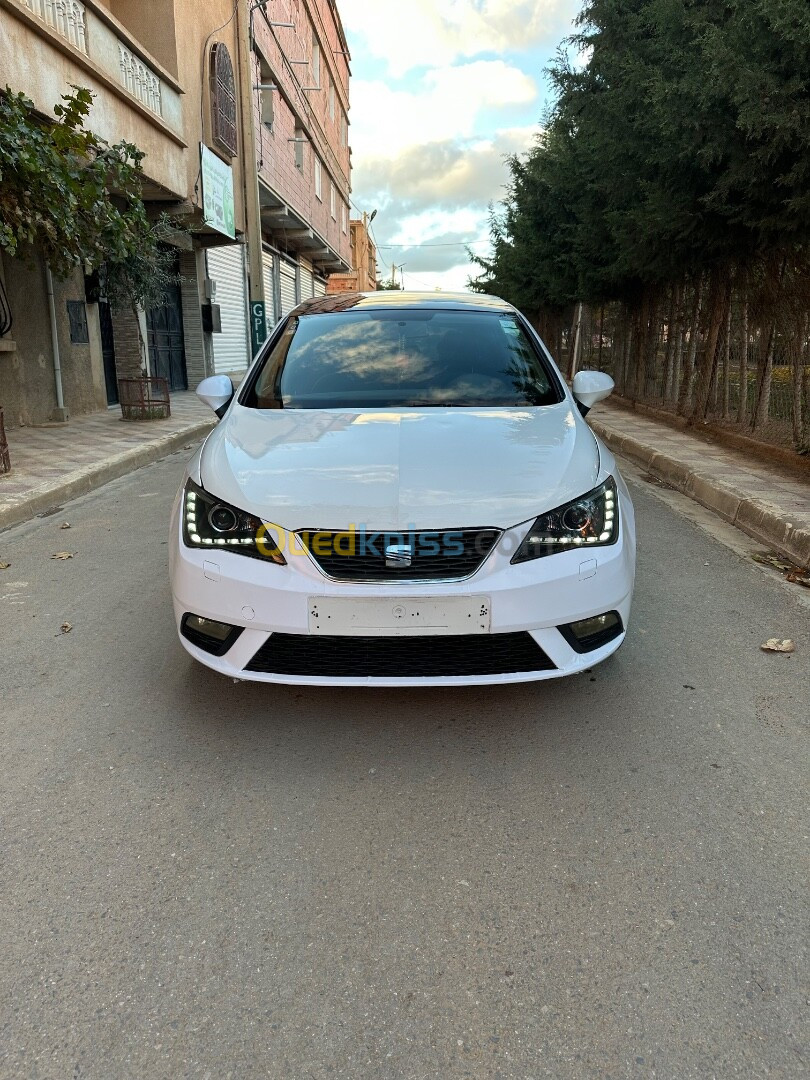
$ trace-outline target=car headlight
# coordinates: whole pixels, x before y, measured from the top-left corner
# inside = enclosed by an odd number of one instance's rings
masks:
[[[511,562],[514,564],[577,548],[605,546],[615,543],[618,538],[618,501],[615,481],[611,477],[596,489],[537,518]]]
[[[280,565],[287,563],[270,528],[257,517],[216,498],[189,479],[183,491],[183,538],[186,545],[193,548],[214,548],[225,549],[233,553],[272,561]]]

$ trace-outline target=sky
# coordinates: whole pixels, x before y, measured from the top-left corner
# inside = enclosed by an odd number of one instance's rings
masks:
[[[381,278],[389,278],[392,264],[403,265],[405,288],[463,289],[476,268],[469,262],[464,245],[468,241],[476,252],[488,254],[488,203],[501,200],[508,173],[503,156],[530,149],[550,94],[544,71],[582,4],[576,0],[338,0],[351,54],[350,138],[353,154],[353,212],[378,210],[373,229],[379,250],[378,265]]]

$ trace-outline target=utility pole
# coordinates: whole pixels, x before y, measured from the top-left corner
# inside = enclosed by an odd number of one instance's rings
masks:
[[[252,61],[252,14],[254,6],[251,0],[238,0],[237,8],[240,86],[240,119],[241,133],[240,146],[244,184],[244,197],[248,251],[249,291],[252,357],[256,356],[267,336],[267,325],[262,252],[262,237],[255,126],[253,114],[254,80]]]

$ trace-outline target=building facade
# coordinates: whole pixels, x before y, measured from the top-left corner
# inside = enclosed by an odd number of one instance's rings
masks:
[[[350,219],[350,245],[351,273],[336,273],[329,276],[327,283],[327,293],[331,294],[346,291],[377,291],[377,273],[376,248],[370,233],[369,220],[368,216],[364,211],[362,219]]]
[[[250,74],[243,87],[252,121],[244,137],[245,152],[253,157],[256,166],[246,194],[249,257],[245,266],[238,251],[225,248],[209,252],[206,271],[214,285],[222,331],[213,337],[214,372],[233,375],[243,371],[274,325],[304,299],[325,293],[328,273],[350,268],[349,212],[351,185],[351,153],[349,145],[349,51],[335,0],[274,0],[273,4],[251,3],[244,5]],[[246,336],[251,344],[246,358],[244,343]],[[256,206],[251,222],[251,198]]]
[[[254,13],[254,58],[256,85],[267,89],[258,90],[255,103],[257,163],[265,270],[265,299],[269,321],[276,321],[302,300],[325,293],[328,273],[350,267],[350,208],[349,85],[350,73],[348,47],[334,0],[275,0],[274,4]]]
[[[228,124],[238,133],[239,100],[233,76],[227,86],[238,52],[239,22],[230,19],[232,0],[153,0],[148,5],[135,0],[0,0],[0,53],[3,84],[29,97],[40,115],[53,119],[53,108],[73,84],[88,88],[95,95],[87,127],[108,143],[126,139],[143,151],[143,197],[151,216],[166,212],[184,223],[188,231],[178,236],[175,258],[181,281],[162,308],[135,316],[111,310],[98,283],[91,284],[79,270],[66,281],[53,281],[35,250],[18,258],[0,257],[0,277],[13,323],[0,340],[0,398],[8,427],[59,420],[116,404],[119,377],[146,372],[165,376],[173,389],[183,389],[212,366],[212,335],[205,333],[206,252],[221,245],[237,246],[245,231],[244,188],[238,142],[229,137]],[[201,154],[211,157],[204,170]]]
[[[327,272],[349,268],[350,151],[348,141],[349,54],[338,13],[332,0],[276,0],[271,4],[223,0],[25,0],[0,0],[0,85],[26,94],[43,117],[53,118],[53,108],[73,84],[89,88],[95,96],[87,127],[110,144],[126,138],[143,152],[143,196],[151,216],[166,212],[184,224],[173,245],[179,282],[162,308],[134,315],[111,310],[100,287],[78,271],[66,281],[52,281],[36,251],[0,257],[0,309],[10,311],[12,323],[0,337],[0,399],[7,427],[48,422],[116,405],[119,378],[142,372],[166,377],[172,389],[181,391],[211,373],[244,374],[251,356],[251,301],[258,291],[266,306],[265,333],[301,299],[324,291]],[[257,228],[251,229],[250,209],[255,203]]]

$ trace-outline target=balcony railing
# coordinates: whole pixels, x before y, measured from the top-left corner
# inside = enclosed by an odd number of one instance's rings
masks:
[[[123,86],[149,109],[158,115],[162,115],[161,88],[161,80],[154,71],[124,45],[119,42],[119,52],[121,81]]]
[[[84,4],[76,0],[23,0],[26,6],[78,50],[87,54],[86,25],[86,10]]]

